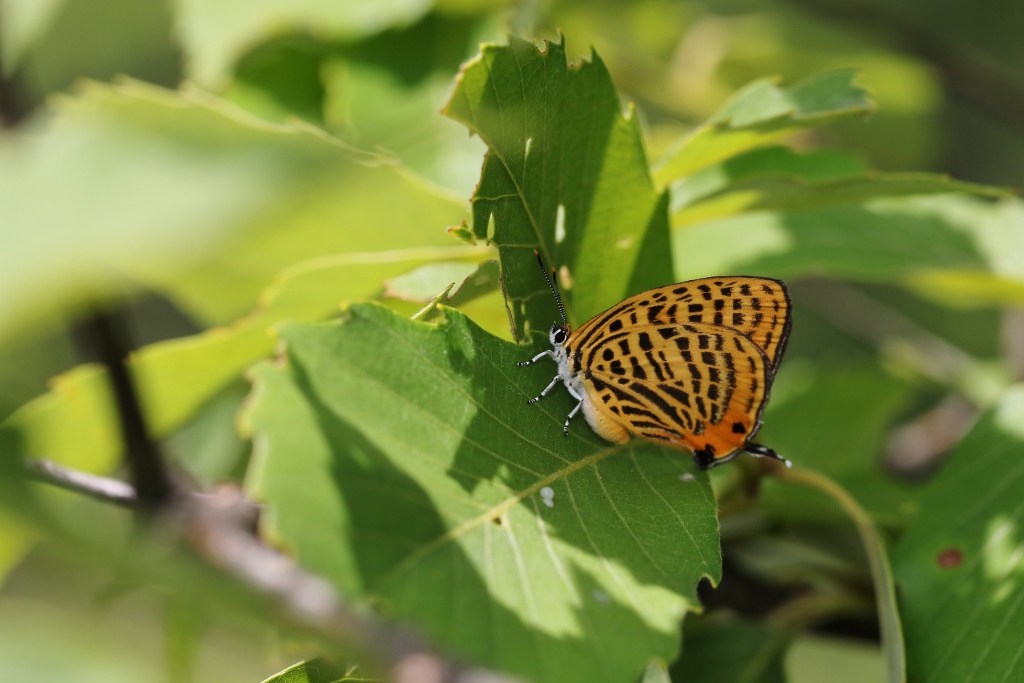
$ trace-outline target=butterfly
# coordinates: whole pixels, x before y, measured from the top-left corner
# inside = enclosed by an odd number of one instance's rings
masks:
[[[782,358],[792,326],[791,300],[785,284],[777,279],[747,276],[727,276],[698,279],[655,288],[628,298],[586,322],[574,332],[569,328],[562,299],[538,252],[537,257],[561,314],[562,324],[554,322],[548,335],[553,348],[517,365],[523,367],[549,356],[558,364],[558,374],[530,404],[538,402],[561,381],[578,403],[565,420],[564,433],[568,435],[570,421],[581,409],[590,427],[604,439],[618,444],[629,442],[630,434],[691,452],[698,467],[705,470],[727,461],[743,452],[792,464],[769,447],[749,441],[759,431],[772,384]]]

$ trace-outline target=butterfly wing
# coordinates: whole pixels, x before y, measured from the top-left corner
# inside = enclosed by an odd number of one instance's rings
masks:
[[[729,457],[744,446],[760,427],[762,414],[773,371],[769,356],[747,336],[730,328],[699,322],[687,322],[676,325],[649,324],[610,332],[592,343],[580,346],[587,392],[599,414],[639,436],[684,448],[696,453],[702,451],[719,461]]]
[[[724,326],[742,333],[761,349],[768,359],[769,373],[773,379],[783,355],[792,325],[791,300],[785,284],[775,279],[746,276],[729,276],[698,279],[652,289],[624,300],[617,305],[593,318],[576,331],[570,344],[573,349],[585,347],[592,348],[608,336],[621,332],[651,326],[675,326],[685,323]]]

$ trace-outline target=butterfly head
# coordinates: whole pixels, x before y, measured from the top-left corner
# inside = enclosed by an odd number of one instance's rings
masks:
[[[549,340],[554,347],[559,347],[564,346],[570,337],[571,331],[567,324],[560,325],[556,322],[552,326],[549,335]]]

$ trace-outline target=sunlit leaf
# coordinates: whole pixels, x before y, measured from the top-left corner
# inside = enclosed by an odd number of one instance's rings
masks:
[[[695,588],[700,576],[718,579],[720,566],[714,501],[706,479],[686,455],[638,442],[619,447],[603,441],[582,422],[574,423],[566,439],[561,426],[573,400],[560,391],[534,407],[525,402],[545,384],[554,368],[515,368],[515,362],[537,352],[490,337],[454,310],[438,325],[411,322],[373,305],[353,305],[341,322],[286,326],[287,365],[259,365],[251,411],[246,418],[257,445],[249,480],[252,493],[268,504],[267,532],[293,550],[303,565],[327,577],[345,593],[368,596],[387,613],[419,625],[439,642],[474,661],[537,681],[636,681],[652,656],[671,662],[678,648],[680,618],[697,603]]]
[[[683,139],[659,164],[655,172],[655,179],[661,186],[746,151],[771,144],[798,131],[854,115],[862,115],[873,109],[873,103],[865,90],[854,84],[857,72],[849,70],[837,70],[816,75],[788,87],[780,87],[771,79],[763,79],[753,82],[738,93],[705,124]]]
[[[992,197],[1007,196],[1004,191],[986,186],[956,181],[940,175],[917,173],[873,173],[825,180],[805,180],[799,177],[767,176],[731,183],[719,192],[706,195],[699,200],[672,211],[672,227],[679,228],[744,212],[763,210],[792,211],[858,204],[877,198],[962,192]]]
[[[5,269],[0,273],[0,295],[11,303],[0,310],[0,331],[77,302],[144,283],[168,294],[180,307],[206,321],[225,323],[247,312],[261,289],[281,269],[314,256],[449,245],[444,229],[464,217],[463,202],[440,194],[375,156],[356,151],[302,125],[271,126],[218,99],[195,92],[173,92],[132,81],[113,86],[88,84],[77,97],[60,100],[57,118],[38,135],[4,138],[0,159],[0,201],[4,206]],[[102,158],[104,172],[95,172],[95,160]]]
[[[1024,627],[1024,557],[1021,518],[1024,513],[1020,491],[1024,483],[1024,428],[1024,391],[1017,387],[993,410],[984,416],[953,452],[921,496],[915,517],[893,552],[893,565],[899,588],[900,604],[906,627],[909,679],[939,683],[950,681],[1014,680],[1024,675],[1024,659],[1020,635]]]
[[[526,329],[547,329],[558,314],[532,253],[539,249],[547,266],[557,269],[572,322],[580,323],[631,294],[672,281],[667,242],[667,195],[658,195],[650,180],[637,121],[630,107],[625,116],[607,70],[597,55],[579,64],[567,65],[563,44],[548,42],[541,48],[530,42],[511,37],[508,47],[485,45],[480,56],[465,65],[444,113],[466,124],[487,143],[489,150],[479,185],[473,199],[473,231],[477,239],[490,241],[498,245],[506,294],[519,335]]]
[[[813,274],[874,281],[898,281],[914,271],[932,269],[985,270],[986,258],[962,221],[945,211],[941,202],[890,200],[855,206],[794,212],[757,212],[735,216],[673,231],[673,252],[676,258],[677,276],[686,278],[730,272],[753,272],[785,278]]]

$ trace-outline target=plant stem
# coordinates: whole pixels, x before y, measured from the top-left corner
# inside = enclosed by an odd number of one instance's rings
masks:
[[[906,676],[904,641],[898,610],[893,579],[884,542],[868,514],[848,492],[828,477],[818,472],[797,468],[773,467],[771,471],[773,476],[782,481],[816,489],[829,496],[840,505],[853,521],[862,540],[869,563],[874,583],[879,623],[890,683],[904,683]]]

